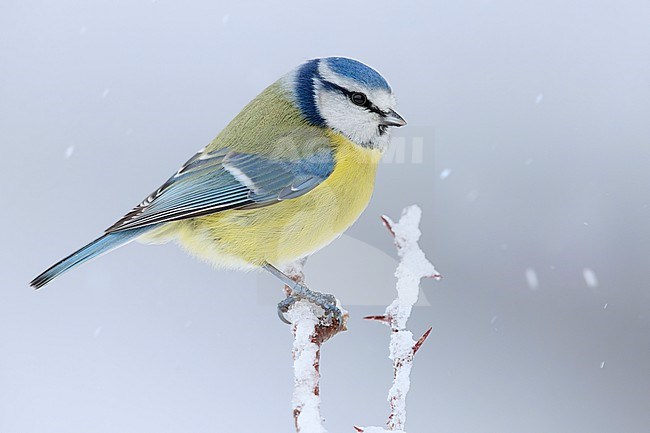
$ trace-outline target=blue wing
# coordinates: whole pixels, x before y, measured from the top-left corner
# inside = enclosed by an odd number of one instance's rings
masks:
[[[275,159],[259,155],[240,153],[226,149],[221,149],[211,152],[201,151],[185,163],[176,174],[150,195],[143,202],[105,231],[109,233],[204,215],[230,209],[245,209],[271,205],[280,201],[295,198],[307,193],[317,186],[332,173],[335,162],[330,149],[322,149],[305,158],[293,160]]]

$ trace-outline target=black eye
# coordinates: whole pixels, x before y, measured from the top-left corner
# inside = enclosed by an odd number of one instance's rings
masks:
[[[350,95],[350,100],[356,105],[360,106],[364,106],[367,102],[367,98],[365,94],[358,92],[352,92]]]

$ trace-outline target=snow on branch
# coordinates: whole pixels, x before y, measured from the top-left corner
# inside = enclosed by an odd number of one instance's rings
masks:
[[[394,375],[393,384],[388,393],[388,400],[390,404],[390,413],[387,423],[387,430],[380,427],[354,427],[358,432],[371,433],[394,432],[403,432],[406,419],[406,397],[410,387],[410,374],[414,356],[431,332],[431,327],[416,341],[406,327],[413,305],[417,302],[421,278],[432,278],[439,279],[440,275],[427,259],[417,243],[421,235],[419,228],[421,213],[419,206],[410,206],[404,210],[400,219],[397,223],[386,216],[382,217],[384,224],[393,236],[400,260],[395,275],[397,279],[397,297],[387,308],[384,315],[365,317],[369,319],[379,321],[389,326],[392,330],[389,347],[390,351],[389,358],[393,361]]]
[[[294,367],[294,389],[292,403],[296,433],[327,433],[320,412],[320,356],[322,344],[338,333],[346,329],[347,313],[341,309],[343,323],[339,325],[322,319],[323,310],[306,300],[300,300],[293,304],[285,316],[292,324],[292,331],[294,335],[293,351]],[[284,270],[288,275],[297,282],[305,281],[302,269],[304,262],[294,263],[291,268]],[[337,299],[337,304],[340,309],[340,303]]]
[[[385,216],[381,218],[394,239],[400,261],[396,271],[398,296],[387,308],[384,315],[365,317],[388,325],[391,329],[390,346],[390,358],[393,362],[394,380],[388,395],[391,410],[387,424],[387,430],[380,427],[355,427],[356,431],[366,433],[403,432],[406,416],[406,396],[410,387],[410,374],[414,356],[431,332],[431,327],[416,341],[406,327],[413,305],[417,302],[420,279],[430,277],[438,279],[441,277],[419,248],[421,209],[416,206],[410,206],[404,210],[400,219],[397,223]],[[292,323],[294,372],[293,413],[296,431],[300,433],[327,433],[320,412],[320,354],[323,343],[341,331],[346,330],[347,312],[342,311],[342,324],[332,323],[323,316],[323,310],[307,300],[300,300],[291,305],[285,316]],[[303,270],[304,260],[285,269],[285,273],[297,282],[304,282]],[[284,287],[289,296],[290,288]],[[337,306],[341,308],[338,299]]]

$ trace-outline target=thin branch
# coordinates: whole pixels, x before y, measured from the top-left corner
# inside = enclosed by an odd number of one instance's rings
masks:
[[[300,300],[291,306],[285,316],[292,324],[292,330],[294,337],[293,350],[294,370],[293,414],[296,431],[304,433],[327,433],[320,412],[320,357],[322,344],[338,333],[346,329],[347,313],[343,311],[343,324],[333,323],[326,323],[322,318],[322,309],[305,300]],[[291,278],[298,282],[305,281],[302,269],[304,261],[295,264],[284,270]],[[285,291],[290,290],[285,286]]]
[[[417,302],[419,290],[419,283],[422,278],[441,278],[432,263],[427,260],[418,243],[421,234],[419,227],[421,216],[421,209],[416,206],[410,206],[403,211],[400,221],[396,223],[386,216],[382,216],[382,221],[393,237],[400,260],[398,267],[395,274],[397,278],[397,297],[387,308],[383,315],[365,317],[367,319],[381,322],[391,327],[390,348],[389,358],[393,361],[394,377],[393,384],[388,394],[388,400],[391,408],[386,430],[380,427],[354,427],[357,432],[371,433],[390,432],[403,432],[406,416],[406,397],[410,387],[410,374],[412,366],[413,358],[431,332],[431,327],[416,342],[413,338],[413,334],[405,328],[413,306]]]

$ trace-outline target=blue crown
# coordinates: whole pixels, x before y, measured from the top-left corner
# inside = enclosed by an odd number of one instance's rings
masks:
[[[390,86],[382,76],[373,69],[358,61],[352,59],[341,57],[331,57],[323,59],[332,71],[340,75],[359,82],[372,89],[384,89],[390,91]]]
[[[341,57],[330,57],[326,58],[309,60],[298,68],[296,79],[296,86],[295,91],[297,98],[298,105],[303,114],[310,123],[320,126],[326,126],[326,122],[318,111],[314,97],[314,88],[316,79],[322,81],[323,79],[318,70],[318,66],[321,62],[325,62],[330,69],[337,74],[358,82],[371,89],[384,89],[390,92],[390,87],[386,81],[378,72],[358,61],[352,59]]]

